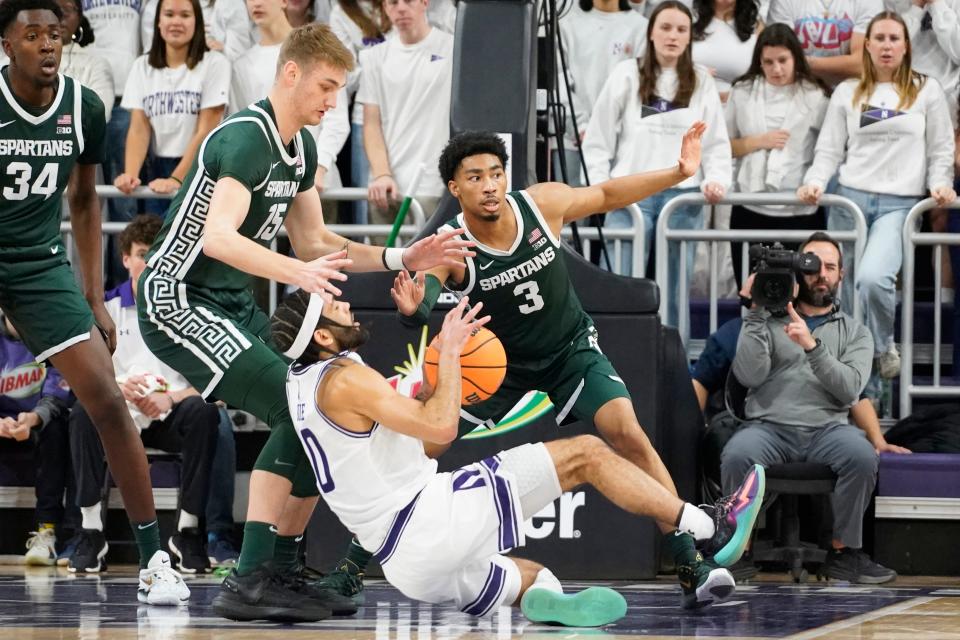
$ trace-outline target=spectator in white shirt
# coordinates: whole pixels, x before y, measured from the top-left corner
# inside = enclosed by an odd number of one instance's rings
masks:
[[[211,50],[220,51],[226,56],[231,63],[245,53],[260,38],[256,28],[249,16],[244,0],[216,0],[213,7],[212,16],[212,23],[209,28],[208,45]]]
[[[645,249],[648,255],[653,244],[655,227],[662,207],[675,196],[700,190],[711,204],[723,198],[732,174],[731,152],[720,99],[712,77],[706,70],[693,64],[690,47],[692,16],[686,6],[675,0],[665,0],[652,13],[648,27],[645,55],[638,60],[623,61],[613,69],[596,102],[583,144],[589,178],[595,184],[610,178],[667,167],[673,164],[683,135],[695,121],[703,120],[708,125],[702,141],[702,162],[697,174],[675,187],[659,193],[638,203],[645,220]],[[679,319],[676,302],[680,286],[688,287],[688,283],[679,283],[679,251],[673,249],[670,261],[671,294],[667,297],[666,323],[675,327]],[[672,215],[671,228],[695,229],[703,227],[703,206],[683,206]],[[633,227],[631,219],[624,210],[607,214],[605,226],[616,228]],[[693,271],[694,243],[688,243],[686,259],[688,280]],[[622,273],[630,273],[631,265],[624,265]]]
[[[759,6],[755,0],[694,0],[695,20],[693,26],[693,62],[708,68],[714,77],[722,101],[726,102],[733,81],[748,71],[758,34],[762,27],[759,15]]]
[[[114,185],[124,193],[131,193],[140,183],[140,171],[151,147],[154,155],[148,186],[156,193],[173,193],[179,188],[190,167],[200,142],[221,120],[227,101],[229,82],[229,63],[221,53],[207,50],[203,26],[203,17],[198,0],[162,0],[156,13],[152,46],[149,52],[136,60],[124,91],[123,107],[131,111],[131,123],[126,142],[125,171],[114,180]],[[161,200],[157,214],[166,210]]]
[[[427,0],[384,0],[384,10],[396,30],[384,43],[360,52],[361,82],[357,98],[364,106],[364,145],[373,178],[368,184],[371,223],[393,223],[402,196],[412,195],[419,201],[428,217],[433,213],[445,188],[440,179],[438,167],[439,156],[449,137],[449,128],[452,76],[453,36],[430,25],[426,18]],[[409,189],[421,163],[425,168],[416,193],[408,194],[400,191]]]
[[[874,373],[865,393],[872,398],[879,398],[879,377],[892,378],[898,374],[900,361],[894,342],[896,279],[902,263],[902,226],[908,212],[928,191],[941,207],[954,199],[954,137],[946,100],[939,84],[911,69],[909,37],[905,23],[897,13],[883,11],[870,21],[866,34],[862,78],[841,83],[832,96],[816,148],[814,161],[797,193],[801,200],[816,205],[827,183],[839,164],[839,194],[856,202],[866,217],[869,231],[866,247],[855,274],[855,285],[862,315],[873,336],[875,351]],[[854,226],[850,215],[839,207],[828,212],[828,229],[848,229]],[[852,292],[845,286],[842,297],[846,306],[850,306]]]
[[[739,159],[735,180],[736,191],[744,193],[796,191],[813,159],[814,150],[829,101],[826,85],[813,76],[796,35],[789,26],[777,24],[766,28],[759,36],[750,68],[745,75],[735,81],[725,108],[727,127],[734,157]],[[777,229],[820,230],[826,226],[825,211],[815,206],[733,205],[730,224],[730,229]],[[738,242],[732,246],[733,265],[738,287],[742,284],[742,244]]]
[[[362,71],[359,64],[359,55],[361,51],[382,43],[392,27],[380,2],[376,0],[337,0],[333,5],[330,18],[330,27],[334,33],[354,56],[356,67],[348,76],[347,85],[348,96],[352,102],[358,90]],[[350,132],[351,184],[358,187],[367,187],[369,175],[369,165],[363,145],[363,106],[359,101],[355,101],[352,106]],[[368,223],[367,201],[356,201],[354,205],[354,223],[363,224]]]
[[[859,78],[862,71],[862,52],[866,28],[871,19],[882,10],[882,0],[772,0],[768,16],[768,24],[782,23],[792,27],[798,36],[813,73],[832,87],[849,78]]]
[[[89,46],[96,40],[93,29],[88,20],[83,16],[81,0],[58,0],[63,16],[61,39],[64,43],[62,50],[60,72],[67,76],[73,77],[83,85],[93,90],[105,105],[105,115],[108,122],[111,116],[111,107],[115,97],[110,63]]]

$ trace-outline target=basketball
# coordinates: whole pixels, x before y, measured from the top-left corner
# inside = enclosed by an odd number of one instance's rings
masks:
[[[490,330],[480,327],[469,339],[464,347],[460,357],[462,389],[461,405],[466,406],[476,404],[485,400],[495,393],[505,377],[507,360],[504,348],[501,342]],[[424,366],[427,381],[432,387],[436,387],[439,356],[438,350],[431,344],[427,349]]]

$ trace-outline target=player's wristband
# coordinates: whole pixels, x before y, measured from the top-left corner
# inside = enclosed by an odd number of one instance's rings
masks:
[[[399,271],[406,268],[403,259],[403,254],[405,250],[400,248],[385,248],[382,254],[382,262],[386,270],[391,271]]]

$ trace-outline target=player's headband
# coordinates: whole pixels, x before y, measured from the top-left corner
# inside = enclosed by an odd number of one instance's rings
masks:
[[[304,319],[295,339],[289,349],[284,352],[285,356],[293,360],[297,360],[304,352],[309,344],[320,320],[324,304],[324,300],[318,293],[311,293]]]

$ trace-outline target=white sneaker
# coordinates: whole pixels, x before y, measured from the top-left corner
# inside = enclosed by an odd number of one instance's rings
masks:
[[[43,527],[36,531],[31,532],[26,544],[27,551],[24,558],[25,564],[36,566],[51,566],[55,565],[57,560],[55,531],[51,528]]]
[[[140,570],[139,577],[138,600],[143,603],[155,605],[175,606],[186,602],[190,596],[190,591],[178,572],[172,569],[169,554],[159,549],[149,561],[147,568]]]

